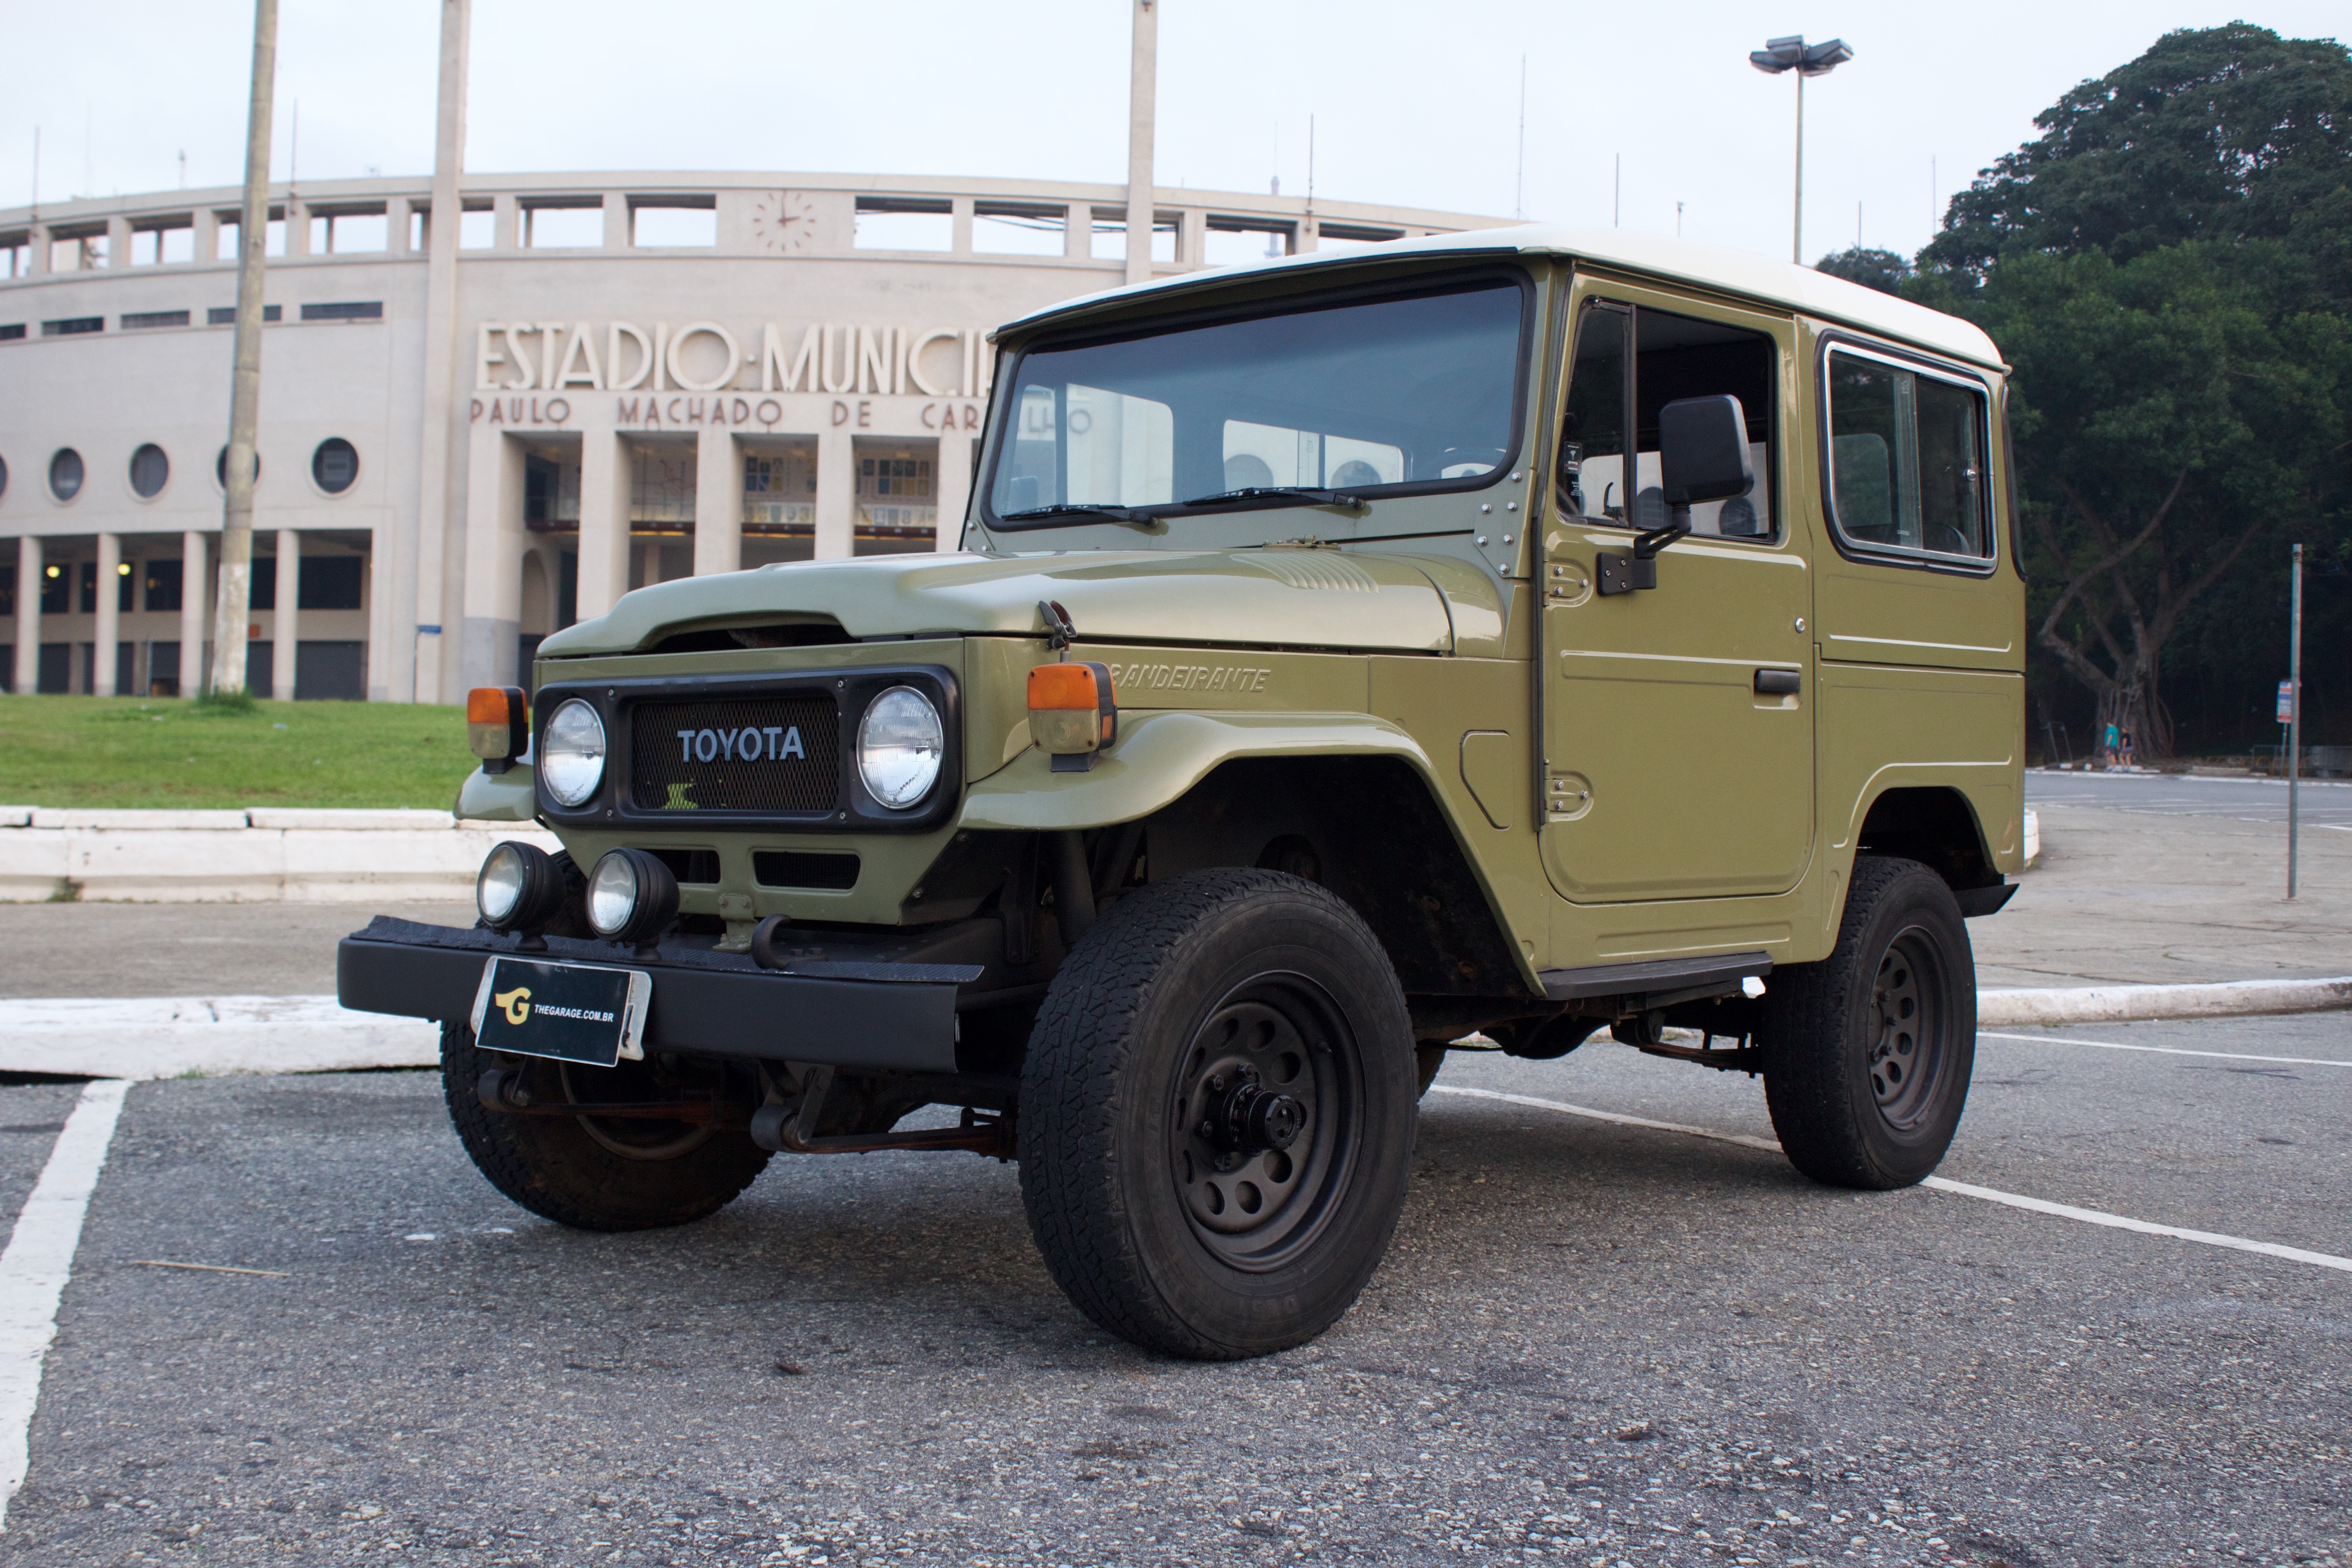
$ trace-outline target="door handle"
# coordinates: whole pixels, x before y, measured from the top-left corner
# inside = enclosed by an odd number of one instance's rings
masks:
[[[1791,696],[1800,694],[1801,682],[1801,671],[1775,668],[1759,668],[1754,671],[1753,689],[1756,695]]]

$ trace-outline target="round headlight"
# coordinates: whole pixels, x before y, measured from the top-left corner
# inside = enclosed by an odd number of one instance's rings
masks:
[[[564,807],[578,807],[593,795],[601,781],[607,750],[605,731],[595,707],[585,700],[572,697],[559,706],[546,726],[537,759],[538,776],[546,785],[550,796]]]
[[[498,844],[485,859],[478,877],[477,890],[478,908],[484,921],[493,928],[503,928],[523,899],[528,876],[520,846],[508,842]]]
[[[930,791],[940,773],[944,754],[944,731],[939,710],[924,694],[911,687],[898,686],[882,692],[867,708],[859,724],[857,742],[858,766],[865,787],[878,803],[890,809],[904,809],[917,804]]]
[[[676,914],[678,900],[677,882],[667,866],[655,856],[642,849],[618,848],[606,852],[596,863],[588,880],[586,905],[591,926],[607,940],[643,942],[657,937]]]

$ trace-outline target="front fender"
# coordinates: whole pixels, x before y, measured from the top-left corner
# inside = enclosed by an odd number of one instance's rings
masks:
[[[1119,738],[1085,773],[1051,772],[1049,755],[1033,745],[1007,765],[968,789],[959,824],[961,828],[1027,831],[1092,828],[1136,820],[1174,803],[1226,761],[1256,757],[1382,755],[1402,758],[1433,785],[1435,772],[1420,744],[1392,722],[1358,713],[1307,714],[1212,713],[1179,710],[1121,715]]]

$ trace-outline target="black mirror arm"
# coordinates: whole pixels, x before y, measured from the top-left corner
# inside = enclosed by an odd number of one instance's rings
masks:
[[[1669,505],[1667,523],[1663,527],[1638,534],[1633,542],[1633,553],[1636,560],[1652,560],[1667,546],[1690,534],[1692,531],[1692,509],[1686,505]]]

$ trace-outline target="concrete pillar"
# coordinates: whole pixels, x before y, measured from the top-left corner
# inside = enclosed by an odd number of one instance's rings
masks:
[[[625,192],[607,192],[604,198],[604,248],[610,250],[626,250],[630,244],[630,216]]]
[[[662,581],[662,544],[658,538],[646,541],[641,549],[640,586],[652,586]]]
[[[1126,282],[1131,284],[1148,280],[1151,275],[1151,235],[1155,204],[1154,150],[1156,89],[1157,0],[1129,0],[1132,14],[1129,142],[1126,224],[1127,231]]]
[[[110,696],[119,695],[118,643],[120,632],[121,538],[117,534],[101,532],[96,536],[97,588],[93,637],[91,690],[95,695]]]
[[[959,255],[968,255],[972,253],[972,236],[975,203],[973,198],[960,196],[951,198],[951,253]]]
[[[741,564],[742,468],[732,432],[729,428],[706,426],[698,438],[693,573],[697,576],[738,571]]]
[[[29,534],[19,537],[14,669],[12,690],[19,694],[30,694],[37,689],[38,660],[41,633],[42,543],[38,536]]]
[[[1090,201],[1072,204],[1066,210],[1066,258],[1079,260],[1090,259],[1093,208]]]
[[[935,491],[938,516],[936,550],[950,552],[960,548],[961,528],[968,508],[971,484],[971,437],[958,431],[943,433],[939,439],[934,462]]]
[[[413,668],[404,681],[398,673],[388,682],[393,699],[440,702],[447,637],[444,635],[446,561],[449,530],[451,476],[448,456],[453,436],[454,382],[457,364],[457,291],[471,0],[442,0],[436,148],[430,220],[424,337],[418,514],[412,550],[405,541],[391,574],[390,590],[415,606],[415,639]]]
[[[818,439],[814,554],[816,559],[845,558],[854,553],[854,520],[856,484],[855,438],[847,428],[835,428],[820,433]]]
[[[50,271],[49,260],[50,235],[47,225],[32,224],[28,230],[28,275],[33,276],[45,276]]]
[[[310,255],[310,213],[307,205],[289,198],[281,207],[284,226],[284,254],[288,258]]]
[[[180,614],[180,696],[192,699],[202,689],[206,666],[204,657],[204,645],[210,605],[208,587],[208,533],[192,530],[184,534],[182,606]]]
[[[522,248],[523,214],[517,198],[511,195],[500,195],[493,198],[494,223],[492,249],[499,251],[510,251]]]
[[[107,265],[111,268],[123,268],[131,266],[131,226],[128,217],[118,216],[108,219],[108,244]]]
[[[289,528],[277,531],[276,604],[273,618],[272,698],[288,701],[294,698],[298,668],[299,533]]]
[[[460,688],[517,684],[521,557],[529,542],[523,519],[526,468],[520,445],[499,431],[484,426],[471,435],[467,485]]]
[[[604,615],[627,589],[632,478],[630,450],[625,437],[592,430],[583,434],[580,496],[577,615],[583,621]]]

